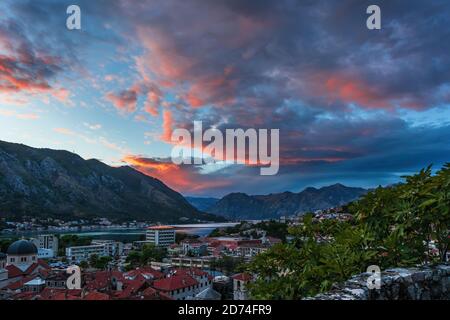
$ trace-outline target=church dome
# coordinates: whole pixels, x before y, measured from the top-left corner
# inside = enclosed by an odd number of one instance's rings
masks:
[[[38,250],[36,246],[31,242],[26,240],[18,240],[13,243],[8,247],[7,252],[8,255],[26,255],[37,254]]]

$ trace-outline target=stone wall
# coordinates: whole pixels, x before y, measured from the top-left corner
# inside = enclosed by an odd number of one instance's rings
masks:
[[[446,300],[450,299],[450,265],[446,264],[432,267],[409,268],[405,269],[401,268],[389,269],[383,272],[381,276],[381,288],[377,290],[373,289],[369,290],[367,286],[367,279],[372,274],[366,273],[357,275],[342,284],[336,285],[329,292],[305,299],[308,300],[428,300],[433,299],[442,300]]]

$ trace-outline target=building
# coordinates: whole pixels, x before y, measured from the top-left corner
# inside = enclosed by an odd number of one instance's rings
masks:
[[[26,270],[30,266],[38,261],[38,250],[34,243],[30,241],[24,240],[18,240],[10,245],[7,250],[7,259],[6,266],[12,265],[17,267],[22,270]]]
[[[48,259],[56,257],[52,249],[50,249],[38,248],[38,258],[41,259]]]
[[[133,241],[132,245],[132,249],[135,250],[142,250],[144,246],[149,245],[155,244],[152,242],[154,241],[141,240],[139,241]]]
[[[90,243],[93,245],[104,245],[105,249],[105,254],[111,257],[117,257],[122,255],[124,250],[124,244],[121,242],[116,241],[112,240],[94,240]]]
[[[252,258],[257,255],[266,251],[267,251],[270,245],[266,244],[257,243],[253,244],[245,243],[236,248],[235,253],[238,256],[246,258]]]
[[[54,289],[67,289],[67,279],[68,279],[70,275],[68,274],[66,269],[63,269],[59,270],[51,270],[45,279],[45,283],[46,287]]]
[[[106,256],[107,254],[104,244],[98,244],[96,245],[78,246],[70,247],[66,248],[66,256],[69,262],[79,262],[88,260],[92,255],[102,256]]]
[[[182,252],[184,255],[191,256],[203,256],[207,254],[208,253],[207,248],[207,244],[199,240],[195,239],[186,239],[188,240],[184,240],[181,244],[182,248]]]
[[[146,240],[155,245],[155,246],[168,247],[172,244],[176,243],[175,242],[175,228],[170,226],[152,226],[147,229],[146,236]]]
[[[38,249],[38,254],[39,258],[52,258],[57,256],[58,254],[58,238],[54,235],[48,234],[44,234],[46,235],[40,235],[36,238],[32,239],[31,240]]]
[[[10,245],[7,250],[6,259],[4,254],[0,254],[0,265],[6,269],[6,272],[0,272],[2,281],[0,283],[0,287],[9,292],[21,291],[25,289],[25,283],[29,282],[44,272],[51,268],[42,260],[37,258],[38,250],[32,241],[22,240],[18,240]],[[43,285],[38,281],[30,283],[28,287],[31,291],[40,289]]]
[[[249,282],[253,280],[253,276],[247,273],[240,273],[238,274],[237,274],[232,277],[233,281],[233,300],[249,300],[249,295],[247,286]]]
[[[198,288],[198,282],[192,277],[188,275],[184,274],[178,275],[170,275],[165,278],[154,281],[153,288],[161,291],[176,300],[185,300],[189,297],[194,297]]]
[[[23,287],[23,291],[25,292],[29,292],[38,293],[42,291],[45,287],[46,281],[40,278],[41,277],[37,277],[33,279],[24,283]]]
[[[216,291],[211,287],[208,287],[199,293],[194,296],[193,300],[221,300],[222,298],[222,294]]]
[[[8,272],[6,268],[6,264],[7,258],[6,254],[0,252],[0,289],[4,287],[7,283],[8,279]]]
[[[182,256],[184,257],[172,257],[171,260],[171,265],[174,267],[186,267],[193,268],[191,267],[202,268],[209,268],[212,260],[214,258],[209,256],[205,257],[188,257]]]

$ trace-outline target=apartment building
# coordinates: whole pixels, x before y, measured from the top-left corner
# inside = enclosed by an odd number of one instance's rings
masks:
[[[146,234],[146,240],[152,244],[156,246],[167,247],[171,246],[170,245],[175,243],[175,228],[170,226],[152,226],[147,229]]]
[[[38,237],[36,238],[31,239],[31,240],[38,249],[38,257],[41,258],[52,258],[57,256],[58,254],[58,239],[55,235],[51,234],[44,234],[42,235],[38,235]]]

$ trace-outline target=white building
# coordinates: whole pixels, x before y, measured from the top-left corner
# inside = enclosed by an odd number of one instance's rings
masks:
[[[146,240],[155,245],[155,246],[168,247],[172,244],[176,243],[175,242],[175,228],[170,226],[152,226],[147,229],[146,236]]]
[[[124,244],[121,242],[116,241],[112,240],[94,240],[90,243],[93,245],[104,245],[105,247],[105,254],[111,257],[121,256],[123,254],[124,248]]]
[[[69,261],[76,262],[85,261],[89,259],[92,255],[116,257],[122,255],[124,250],[124,246],[122,242],[118,242],[113,240],[93,240],[90,245],[84,246],[80,246],[70,247],[66,248],[66,256]]]
[[[92,255],[102,256],[106,256],[107,254],[105,249],[105,245],[102,244],[98,245],[76,246],[66,248],[66,256],[69,262],[76,262],[85,261],[89,259]]]
[[[205,290],[212,288],[212,277],[207,272],[194,268],[189,269],[176,269],[169,273],[165,278],[154,280],[153,287],[164,292],[176,300],[192,300],[196,295]]]
[[[41,259],[47,259],[54,258],[56,256],[53,250],[52,249],[38,248],[38,258]]]
[[[42,251],[40,256],[38,250],[38,254],[40,259],[42,254],[42,258],[52,258],[57,256],[58,252],[58,239],[55,235],[49,234],[43,234],[45,235],[40,235],[36,238],[32,239],[31,240],[38,249],[47,249]],[[52,252],[51,256],[49,256],[49,251],[46,250],[51,250]]]

